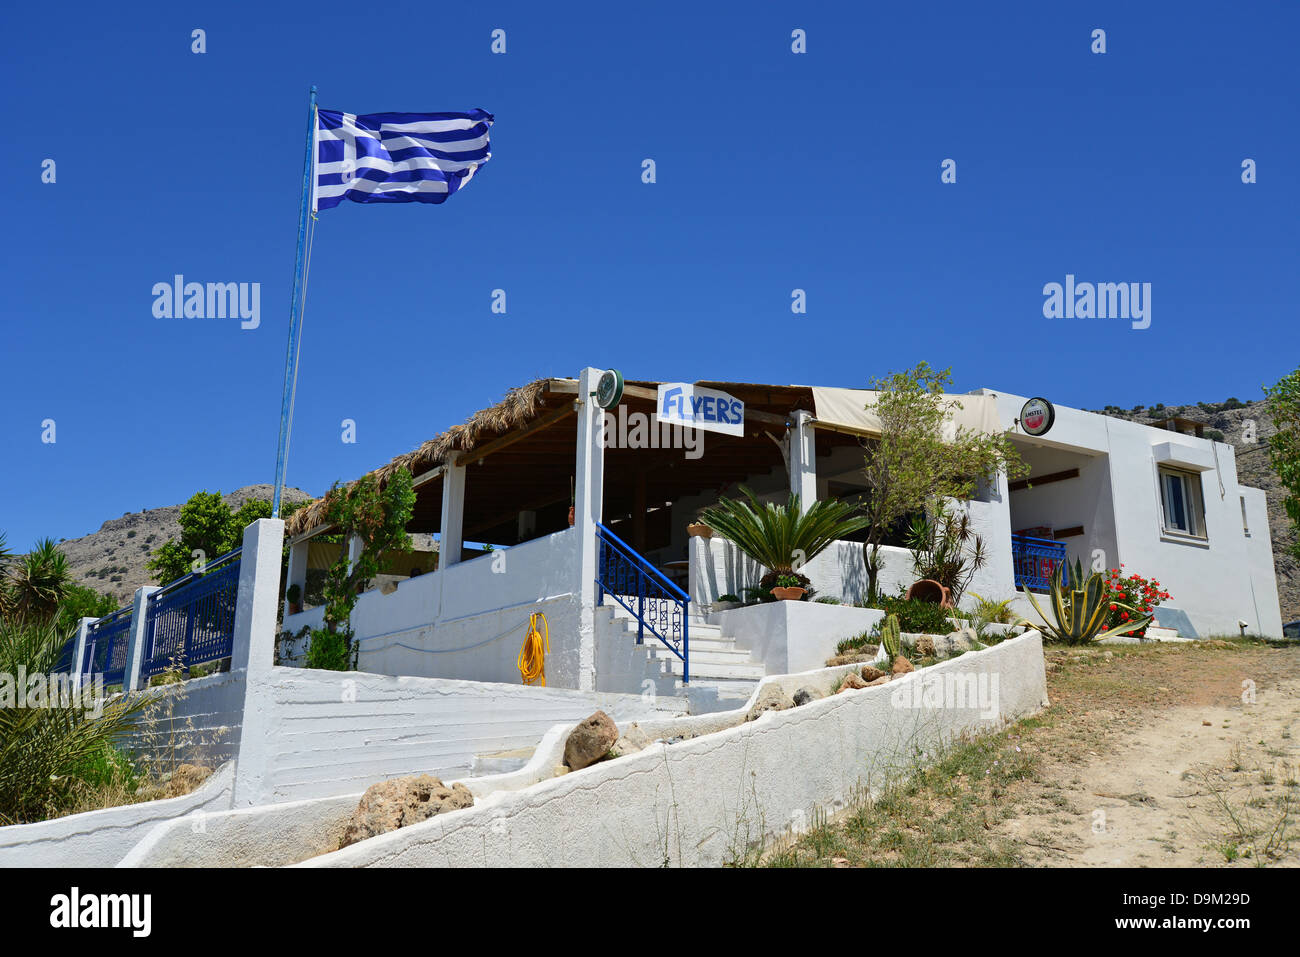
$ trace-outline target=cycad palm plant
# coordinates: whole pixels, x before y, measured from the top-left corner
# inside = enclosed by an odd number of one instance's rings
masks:
[[[747,501],[720,497],[718,504],[702,509],[700,518],[755,562],[769,570],[760,583],[760,589],[767,590],[776,579],[788,575],[798,575],[798,569],[834,542],[865,527],[868,519],[857,513],[857,503],[829,501],[817,501],[803,511],[798,495],[791,493],[785,506],[760,502],[750,489],[740,486]]]

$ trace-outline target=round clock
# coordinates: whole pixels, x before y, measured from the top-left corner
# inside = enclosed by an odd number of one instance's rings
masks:
[[[624,380],[622,374],[617,370],[608,370],[602,374],[598,381],[595,393],[597,403],[601,408],[608,409],[615,407],[620,403],[624,392]]]

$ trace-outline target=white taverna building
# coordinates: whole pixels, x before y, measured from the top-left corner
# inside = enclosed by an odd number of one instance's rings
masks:
[[[418,500],[408,531],[438,535],[438,554],[407,556],[360,599],[352,617],[364,673],[519,682],[518,648],[531,614],[544,613],[550,626],[547,685],[594,691],[686,693],[701,710],[732,705],[764,675],[819,667],[838,641],[866,630],[882,613],[858,607],[867,585],[860,541],[837,542],[802,568],[818,593],[843,603],[781,602],[722,610],[719,599],[754,585],[763,572],[720,538],[691,537],[687,530],[700,509],[746,485],[768,500],[853,498],[865,492],[861,463],[879,423],[868,409],[874,394],[865,390],[720,382],[683,383],[631,382],[588,367],[576,378],[540,379],[376,472],[381,481],[398,466],[413,472]],[[1031,470],[1026,479],[989,481],[966,507],[990,557],[969,589],[996,600],[1042,586],[1053,561],[1080,559],[1085,568],[1119,566],[1157,580],[1173,597],[1157,611],[1159,623],[1189,637],[1240,633],[1282,635],[1264,492],[1238,484],[1233,447],[1201,437],[1195,423],[1177,419],[1157,428],[1057,405],[1049,422],[1044,407],[1026,413],[1027,397],[984,389],[949,397],[960,425],[1007,434]],[[321,623],[321,608],[312,606],[313,581],[342,546],[317,541],[330,532],[319,503],[291,515],[289,583],[303,590],[306,608],[285,606],[284,629],[290,634]],[[887,594],[913,581],[911,553],[887,545],[881,583]],[[671,431],[664,422],[692,408],[719,431]]]

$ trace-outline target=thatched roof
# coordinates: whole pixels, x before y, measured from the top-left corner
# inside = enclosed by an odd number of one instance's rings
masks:
[[[389,463],[369,473],[383,485],[399,468],[405,468],[415,477],[444,463],[450,452],[470,452],[479,444],[525,425],[546,411],[545,397],[552,382],[561,382],[566,380],[538,379],[526,385],[509,390],[503,400],[494,406],[475,413],[469,419],[426,441],[415,450],[396,457]],[[286,522],[286,535],[297,536],[322,525],[325,510],[323,497],[296,511]]]

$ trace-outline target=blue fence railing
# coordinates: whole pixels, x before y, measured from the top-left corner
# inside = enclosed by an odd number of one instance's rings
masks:
[[[141,670],[144,680],[172,668],[186,673],[191,666],[230,657],[232,653],[241,553],[237,548],[208,564],[202,572],[193,573],[171,583],[149,596],[146,611],[145,652]]]
[[[642,644],[646,631],[658,639],[683,662],[683,683],[689,683],[689,651],[688,616],[689,596],[625,542],[602,524],[597,524],[599,552],[597,575],[597,603],[602,604],[607,594],[632,614],[638,625],[637,643]]]
[[[81,674],[86,675],[102,674],[105,686],[120,685],[124,679],[133,608],[127,606],[99,619],[90,626],[88,630],[81,663]]]
[[[1068,570],[1065,545],[1052,540],[1012,534],[1012,555],[1016,587],[1045,591],[1049,589],[1052,575],[1058,565],[1062,567],[1062,584],[1068,584]]]

